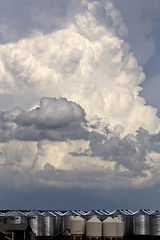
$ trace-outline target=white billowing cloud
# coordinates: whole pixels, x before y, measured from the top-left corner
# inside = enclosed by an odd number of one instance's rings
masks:
[[[12,97],[22,108],[14,107],[12,111],[0,111],[0,139],[1,143],[0,166],[0,179],[9,185],[21,188],[24,183],[28,186],[31,184],[47,185],[63,187],[71,187],[75,186],[86,187],[100,187],[106,189],[120,187],[135,187],[142,186],[159,181],[157,163],[156,168],[154,162],[157,157],[151,149],[153,144],[159,144],[160,121],[156,114],[156,109],[145,104],[145,100],[138,94],[142,90],[139,86],[145,79],[142,67],[138,66],[136,59],[129,46],[124,39],[127,34],[127,30],[122,18],[110,1],[85,1],[78,1],[79,8],[69,18],[69,13],[66,16],[67,22],[62,24],[57,20],[57,27],[53,32],[49,26],[48,32],[35,31],[27,38],[23,38],[16,42],[0,45],[0,64],[1,68],[0,83],[0,99]],[[54,1],[55,7],[59,6],[58,1]],[[31,110],[24,110],[28,104]],[[40,23],[38,16],[36,21]],[[15,173],[17,177],[14,180]],[[68,12],[72,10],[68,8]],[[41,99],[40,104],[37,103]]]
[[[112,132],[106,127],[102,134],[98,133],[99,125],[91,125],[86,122],[84,110],[78,105],[63,98],[58,99],[54,98],[43,98],[40,102],[39,106],[27,112],[17,107],[9,112],[0,112],[0,129],[1,133],[0,154],[0,179],[5,182],[5,185],[20,188],[25,185],[27,189],[31,185],[66,187],[99,188],[109,189],[119,187],[123,188],[131,186],[136,187],[151,185],[159,181],[159,154],[151,150],[155,146],[160,144],[160,134],[149,134],[148,131],[141,128],[137,131],[136,135],[128,134],[124,137],[120,137],[125,129],[121,126],[117,125]]]
[[[88,119],[92,118],[96,119],[103,118],[112,130],[117,124],[124,126],[124,134],[131,133],[135,133],[139,127],[143,127],[153,133],[159,131],[159,120],[156,115],[156,109],[145,105],[145,100],[138,95],[141,89],[138,85],[143,82],[145,77],[142,68],[138,66],[134,55],[129,51],[129,47],[121,37],[126,34],[125,26],[119,14],[111,3],[108,0],[106,6],[97,1],[90,2],[84,1],[82,4],[83,13],[75,13],[75,21],[71,23],[64,29],[58,30],[46,35],[39,33],[33,35],[29,38],[20,40],[16,43],[1,45],[0,50],[1,56],[0,63],[3,67],[0,81],[2,94],[18,94],[21,100],[24,95],[29,97],[21,101],[25,106],[31,97],[36,101],[38,96],[41,97],[45,96],[54,97],[64,97],[81,105],[85,110]]]
[[[53,142],[45,140],[38,143],[29,141],[20,141],[14,140],[8,144],[0,143],[0,158],[1,162],[0,173],[0,180],[5,181],[4,184],[8,186],[19,188],[26,186],[26,190],[31,185],[64,187],[71,188],[76,186],[83,188],[98,188],[107,189],[133,187],[144,187],[151,186],[159,181],[159,154],[152,151],[150,149],[154,143],[159,143],[160,139],[159,135],[149,135],[147,131],[140,129],[136,136],[130,134],[122,139],[117,134],[117,130],[113,133],[108,134],[108,138],[95,132],[91,132],[90,141],[86,142],[85,140],[75,141],[71,140],[58,142]]]

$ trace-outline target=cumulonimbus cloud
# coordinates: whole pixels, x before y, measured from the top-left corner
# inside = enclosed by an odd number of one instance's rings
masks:
[[[11,98],[14,104],[21,106],[9,111],[0,111],[0,179],[6,179],[9,184],[18,186],[25,182],[29,185],[33,182],[42,185],[65,186],[70,187],[74,186],[110,188],[115,187],[141,186],[158,181],[158,168],[157,155],[152,150],[151,138],[155,144],[159,144],[160,119],[156,116],[157,110],[151,106],[145,105],[145,100],[138,95],[142,89],[140,85],[145,79],[142,67],[138,65],[134,55],[130,50],[130,45],[124,40],[128,32],[120,14],[110,1],[78,1],[78,9],[72,1],[68,1],[71,7],[64,9],[67,13],[64,18],[67,22],[59,21],[56,14],[57,28],[53,28],[51,23],[46,32],[40,28],[40,19],[35,17],[34,22],[37,22],[39,27],[35,27],[29,37],[21,38],[16,42],[12,42],[0,45],[0,66],[1,70],[0,81],[0,97],[5,103],[4,109],[8,104],[12,105]],[[55,10],[59,5],[59,1],[54,1]],[[32,107],[38,103],[41,98],[40,105],[36,108]],[[12,182],[15,172],[18,177]],[[22,110],[31,107],[33,110]],[[23,178],[24,181],[17,181]],[[47,21],[42,24],[47,24]]]

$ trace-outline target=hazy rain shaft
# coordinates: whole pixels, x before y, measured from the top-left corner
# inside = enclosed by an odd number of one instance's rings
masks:
[[[6,31],[4,31],[3,42],[0,46],[0,99],[2,103],[0,115],[0,181],[5,185],[20,189],[24,186],[28,187],[32,184],[40,186],[96,188],[109,189],[113,188],[144,187],[151,186],[159,181],[159,153],[152,151],[153,147],[160,142],[160,120],[157,115],[157,109],[146,104],[145,99],[139,95],[142,90],[141,83],[146,80],[142,66],[139,66],[127,40],[128,31],[119,11],[109,0],[101,1],[77,0],[76,4],[72,1],[56,1],[50,5],[54,10],[54,15],[50,12],[48,0],[42,14],[35,15],[35,11],[42,11],[37,9],[37,0],[31,6],[26,4],[26,8],[30,13],[30,22],[25,33],[15,32],[16,38],[8,41]]]

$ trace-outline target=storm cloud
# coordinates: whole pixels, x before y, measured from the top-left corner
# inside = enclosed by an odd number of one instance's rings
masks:
[[[70,102],[63,98],[55,99],[57,98],[43,98],[40,102],[40,106],[27,112],[19,108],[14,108],[13,110],[5,112],[0,112],[0,120],[1,142],[8,141],[13,139],[29,141],[39,141],[44,139],[48,139],[52,141],[58,140],[63,141],[67,139],[87,139],[87,132],[83,126],[86,123],[84,110],[77,104],[73,102]]]
[[[113,188],[117,191],[129,189],[141,189],[155,186],[160,182],[159,173],[160,120],[157,114],[158,110],[154,106],[147,104],[148,100],[142,97],[146,80],[145,71],[150,61],[156,53],[156,42],[152,31],[155,21],[152,16],[155,11],[155,6],[149,11],[150,2],[143,8],[144,0],[136,1],[131,5],[125,0],[120,1],[101,0],[97,1],[81,0],[76,1],[71,0],[41,1],[14,1],[9,0],[0,3],[0,67],[1,71],[0,80],[0,179],[1,187],[12,188],[21,191],[30,191],[31,186],[36,189],[68,189],[70,192],[77,187],[83,192],[89,190],[102,191],[106,190],[111,192]],[[133,14],[133,9],[137,9],[137,3],[140,9]],[[134,17],[134,21],[130,18],[131,13]],[[156,83],[158,78],[154,77]],[[153,84],[148,84],[149,88]]]

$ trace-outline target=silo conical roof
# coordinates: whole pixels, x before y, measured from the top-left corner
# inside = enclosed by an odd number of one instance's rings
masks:
[[[148,215],[150,214],[145,211],[140,209],[141,210],[139,210],[132,214],[135,215]]]
[[[53,217],[56,217],[57,215],[54,213],[53,212],[49,212]],[[59,216],[59,215],[58,216]]]
[[[103,222],[103,236],[106,237],[117,237],[117,224],[115,220],[111,217],[106,218]]]
[[[80,215],[74,211],[67,211],[67,212],[62,215],[65,216],[75,216]]]
[[[115,221],[112,217],[108,217],[102,222],[115,222]]]
[[[115,216],[120,215],[127,215],[127,213],[125,211],[121,210],[117,210],[113,212],[109,215]]]
[[[16,216],[14,217],[21,216],[23,217],[26,216],[26,214],[20,211],[14,211],[9,215],[12,216]]]
[[[52,216],[53,218],[53,214],[49,212],[43,212],[43,214],[42,212],[43,216]]]
[[[42,214],[36,210],[33,210],[27,213],[29,214],[26,215],[31,216],[42,216]]]
[[[160,211],[158,210],[154,211],[151,215],[155,215],[153,216],[157,215],[160,215]]]
[[[5,216],[10,216],[13,212],[14,211],[9,211],[5,213]]]
[[[102,222],[95,216],[94,216],[90,218],[87,222]]]
[[[91,216],[98,215],[102,216],[103,215],[100,211],[96,210],[92,210],[88,212],[87,211],[86,216]]]

